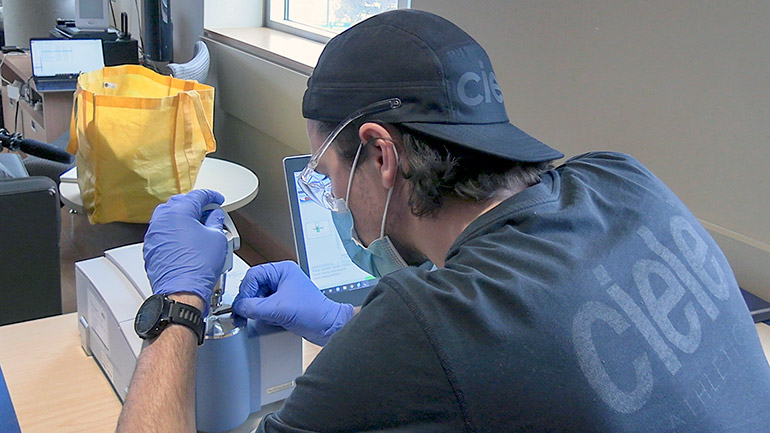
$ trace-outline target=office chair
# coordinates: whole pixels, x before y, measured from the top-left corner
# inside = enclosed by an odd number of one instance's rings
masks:
[[[0,325],[12,323],[61,314],[61,279],[60,246],[61,214],[57,185],[51,178],[41,176],[0,179]]]
[[[75,162],[67,163],[58,162],[30,155],[24,159],[24,165],[30,176],[44,176],[48,177],[58,184],[59,180],[59,176],[70,169],[75,166]],[[56,147],[62,150],[66,150],[69,140],[69,130],[55,140],[51,145]]]

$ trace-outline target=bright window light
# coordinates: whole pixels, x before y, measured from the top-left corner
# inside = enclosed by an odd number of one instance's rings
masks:
[[[268,0],[268,26],[312,39],[324,42],[353,25],[369,17],[385,11],[409,7],[410,0]]]

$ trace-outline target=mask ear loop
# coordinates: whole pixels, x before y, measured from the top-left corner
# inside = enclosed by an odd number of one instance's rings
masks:
[[[349,195],[352,184],[352,181],[360,154],[364,144],[363,142],[360,142],[355,156],[351,167],[351,171],[348,182],[347,187],[345,200],[349,207]]]
[[[377,140],[386,140],[392,142],[394,140],[378,137],[370,139],[367,143],[361,142],[360,143],[351,166],[351,173],[348,182],[346,192],[345,200],[349,205],[349,195],[352,184],[353,175],[357,166],[357,162],[359,158],[364,145],[373,142]],[[396,152],[397,165],[398,163],[398,155],[394,147],[394,152]]]
[[[380,238],[384,238],[384,234],[386,222],[387,212],[388,214],[389,204],[392,196],[393,190],[395,185],[389,189],[382,220],[381,227]],[[396,157],[396,161],[397,167],[399,164],[399,158],[397,150],[394,145],[393,150]]]
[[[357,163],[364,145],[362,141],[358,148],[351,167],[351,173],[348,181],[345,200],[349,209],[349,195],[352,184],[353,177]],[[384,233],[389,205],[392,195],[394,187],[391,187],[387,195],[385,207],[381,224],[380,238],[384,238]],[[399,164],[399,158],[397,150],[394,145],[393,150],[395,154],[397,167]],[[393,140],[377,137],[370,140],[367,144],[379,139],[381,139],[393,142]]]

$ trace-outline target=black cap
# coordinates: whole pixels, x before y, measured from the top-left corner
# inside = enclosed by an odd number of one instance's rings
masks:
[[[303,117],[314,120],[339,122],[355,111],[374,102],[390,98],[398,98],[403,102],[400,108],[377,114],[375,118],[384,122],[401,124],[409,129],[499,157],[524,162],[550,161],[565,156],[510,123],[505,108],[502,94],[486,52],[474,39],[454,24],[438,16],[423,11],[404,9],[382,13],[359,23],[330,40],[323,51],[310,79],[303,100]]]

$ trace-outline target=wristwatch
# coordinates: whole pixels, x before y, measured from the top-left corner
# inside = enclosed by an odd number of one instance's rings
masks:
[[[204,332],[205,326],[201,311],[193,306],[170,299],[165,295],[156,294],[147,298],[140,307],[137,313],[134,324],[134,328],[139,337],[143,339],[149,339],[157,337],[168,324],[172,323],[186,326],[193,330],[198,338],[198,345],[202,344],[204,340]]]

